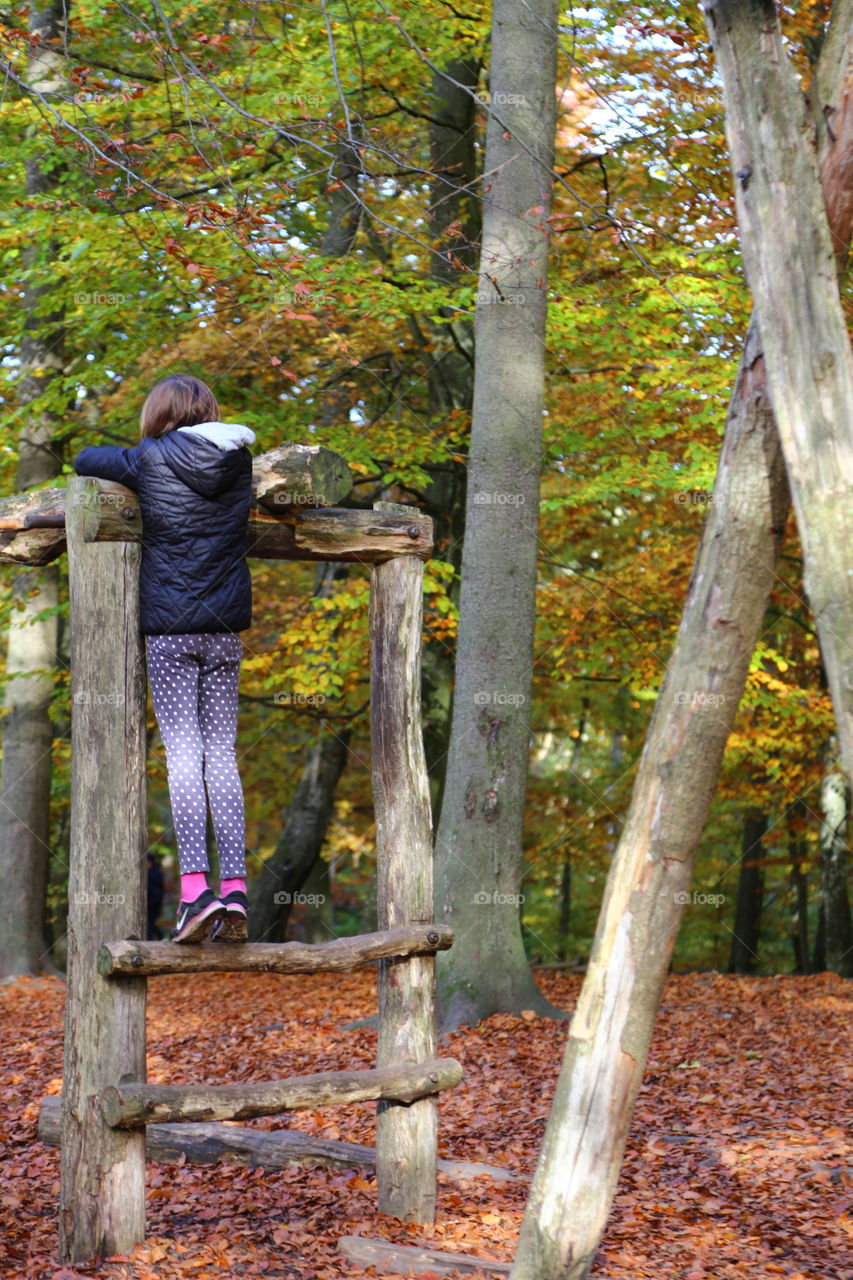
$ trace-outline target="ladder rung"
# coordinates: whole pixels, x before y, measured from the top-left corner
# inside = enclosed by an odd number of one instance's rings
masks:
[[[105,943],[98,952],[98,971],[105,976],[152,976],[206,972],[253,971],[284,973],[309,973],[350,970],[382,958],[423,955],[450,948],[453,940],[453,931],[445,925],[426,923],[312,944],[295,941],[283,943],[223,943],[207,941],[200,944],[177,944],[167,941],[152,942],[130,939]]]
[[[246,1119],[297,1109],[380,1099],[387,1101],[409,1103],[456,1085],[462,1079],[463,1071],[457,1060],[432,1058],[423,1062],[349,1071],[332,1071],[268,1082],[213,1086],[205,1085],[169,1086],[140,1082],[108,1087],[100,1092],[100,1109],[105,1122],[113,1128],[134,1128],[156,1122],[168,1122]]]

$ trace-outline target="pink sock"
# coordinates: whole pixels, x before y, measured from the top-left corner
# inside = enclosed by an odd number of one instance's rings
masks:
[[[181,875],[181,900],[188,903],[195,901],[208,887],[206,873],[190,873]]]
[[[246,894],[247,888],[245,879],[238,878],[232,879],[225,879],[221,881],[220,892],[220,897],[224,897],[229,893],[238,891]]]

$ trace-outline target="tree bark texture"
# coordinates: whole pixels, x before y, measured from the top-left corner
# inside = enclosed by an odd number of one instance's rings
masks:
[[[703,6],[724,89],[726,124],[745,268],[761,329],[769,390],[782,446],[803,549],[805,586],[815,617],[838,725],[841,756],[848,779],[853,778],[853,353],[841,304],[832,239],[820,184],[814,124],[783,45],[777,15],[772,0],[705,0]]]
[[[688,901],[695,855],[774,579],[774,569],[789,510],[784,462],[766,385],[761,343],[753,316],[733,394],[716,481],[676,641],[649,728],[623,833],[611,868],[589,964],[574,1018],[520,1237],[512,1280],[580,1280],[588,1275],[608,1217],[657,1010],[684,904]],[[850,157],[853,114],[840,94],[850,64],[847,37],[853,5],[845,0],[836,13],[845,37],[843,57],[835,40],[832,84],[835,130],[824,151]],[[834,182],[852,183],[853,163],[831,167],[825,158],[824,169]],[[833,229],[845,245],[850,237],[849,205],[842,201],[831,205],[844,211],[844,224]]]
[[[251,509],[247,527],[247,556],[254,558],[271,558],[313,561],[337,560],[360,563],[379,563],[394,556],[417,555],[426,561],[432,553],[432,523],[429,517],[409,505],[402,515],[337,508],[284,510],[277,517],[258,507]],[[15,512],[0,523],[0,559],[20,563],[44,564],[57,558],[65,549],[64,510],[65,490],[45,491],[24,500],[20,494],[3,501]],[[88,506],[84,537],[86,541],[141,541],[142,525],[136,493],[115,482],[98,480],[98,489],[87,491]]]
[[[820,834],[820,875],[821,933],[817,968],[827,969],[846,977],[853,977],[853,937],[848,890],[848,875],[849,857],[848,844],[850,787],[834,761],[834,754],[830,745],[826,761],[826,769],[821,782],[821,802],[823,813]]]
[[[154,1122],[169,1122],[247,1119],[282,1113],[288,1110],[345,1104],[379,1098],[393,1099],[409,1104],[443,1088],[452,1087],[462,1079],[462,1067],[453,1059],[430,1059],[420,1063],[351,1071],[332,1071],[261,1083],[241,1082],[235,1085],[198,1085],[120,1084],[102,1089],[96,1103],[106,1123],[116,1128],[134,1128]]]
[[[764,889],[764,873],[762,863],[764,855],[762,840],[768,828],[767,814],[756,810],[747,812],[743,817],[742,830],[742,850],[740,862],[736,903],[728,969],[729,973],[747,974],[753,972],[757,965]]]
[[[400,558],[372,568],[370,611],[371,669],[371,744],[376,843],[377,915],[380,930],[431,922],[433,907],[432,821],[421,722],[421,653],[423,622],[423,570],[419,559]],[[396,1102],[380,1102],[377,1108],[377,1178],[379,1211],[410,1221],[432,1223],[435,1212],[438,1102],[430,1096],[407,1108]],[[382,1068],[420,1062],[435,1055],[435,959],[434,955],[379,961],[377,1066]],[[379,504],[386,512],[392,504]]]
[[[171,1124],[151,1124],[146,1126],[146,1159],[153,1162],[209,1164],[220,1160],[229,1164],[276,1169],[292,1165],[361,1168],[371,1171],[375,1166],[375,1148],[365,1145],[316,1137],[294,1129],[261,1130],[239,1126],[232,1122],[186,1122]],[[484,1175],[498,1181],[514,1181],[516,1176],[509,1170],[479,1162],[438,1159],[438,1171],[458,1182]],[[42,1099],[39,1111],[38,1139],[46,1145],[58,1146],[60,1142],[61,1116],[61,1097],[51,1095]]]
[[[476,363],[461,582],[455,694],[445,793],[436,845],[436,917],[454,926],[455,946],[438,965],[440,1014],[443,1028],[474,1022],[498,1010],[554,1012],[532,980],[523,945],[518,912],[522,872],[522,836],[528,762],[545,356],[544,337],[547,304],[548,218],[552,195],[557,31],[555,4],[548,0],[518,6],[513,0],[496,0],[493,12],[482,240],[475,326]]]
[[[80,1261],[129,1250],[144,1237],[144,1135],[114,1133],[103,1121],[95,1099],[104,1086],[145,1079],[145,979],[135,977],[112,983],[97,971],[99,945],[113,936],[144,936],[146,921],[146,676],[140,632],[127,621],[138,617],[139,548],[134,544],[86,544],[83,539],[85,492],[96,484],[91,479],[75,478],[70,481],[68,519],[69,581],[72,617],[72,802],[61,1168],[60,1254],[63,1261]]]
[[[283,940],[294,901],[320,853],[334,808],[336,786],[346,762],[349,730],[339,731],[332,725],[323,724],[320,737],[311,747],[286,818],[276,849],[251,887],[250,935],[253,941],[275,943]]]
[[[431,280],[452,287],[470,281],[477,264],[480,230],[480,207],[474,186],[480,162],[476,142],[476,90],[480,68],[479,58],[453,59],[432,74],[429,135],[431,176],[429,214]],[[474,327],[472,319],[452,306],[440,309],[436,318],[421,317],[418,333],[427,367],[429,432],[440,435],[458,430],[459,423],[468,419],[472,405],[474,374]],[[453,692],[455,651],[451,645],[431,643],[423,649],[424,744],[435,824],[440,820],[446,776]],[[450,585],[450,597],[458,606],[459,580],[465,524],[466,468],[464,462],[448,458],[426,469],[432,480],[424,493],[423,509],[433,518],[437,558],[452,565],[456,574]]]
[[[120,975],[153,977],[167,974],[209,972],[259,972],[292,973],[347,972],[384,958],[431,954],[452,944],[452,932],[444,925],[420,924],[314,944],[293,941],[288,943],[228,943],[206,942],[191,946],[177,946],[170,942],[125,940],[104,942],[97,955],[98,970],[103,976]]]

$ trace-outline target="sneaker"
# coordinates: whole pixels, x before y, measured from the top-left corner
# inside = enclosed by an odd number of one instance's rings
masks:
[[[239,891],[233,891],[220,899],[220,903],[225,909],[225,915],[217,920],[213,927],[212,940],[226,942],[245,942],[248,938],[247,920],[248,902],[247,895]]]
[[[170,932],[170,940],[177,943],[199,943],[208,935],[212,923],[221,919],[225,914],[223,903],[215,896],[211,890],[207,889],[197,899],[190,903],[180,902],[175,928]]]

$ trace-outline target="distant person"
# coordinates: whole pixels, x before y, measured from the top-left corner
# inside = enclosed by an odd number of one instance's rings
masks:
[[[140,577],[140,628],[146,638],[146,655],[155,713],[167,756],[168,781],[181,875],[180,903],[171,939],[179,943],[199,942],[210,933],[224,941],[245,941],[248,935],[244,803],[235,750],[242,643],[237,633],[251,626],[253,589],[246,559],[246,532],[251,499],[253,430],[243,425],[221,422],[218,402],[207,384],[189,375],[175,375],[158,382],[145,401],[140,415],[141,442],[133,448],[106,445],[87,447],[74,459],[76,473],[119,482],[138,493],[142,522],[142,551]],[[218,895],[208,885],[206,783],[222,875]]]
[[[162,938],[162,932],[157,923],[162,909],[164,893],[164,878],[159,859],[154,855],[148,852],[147,859],[147,940],[158,940]]]

